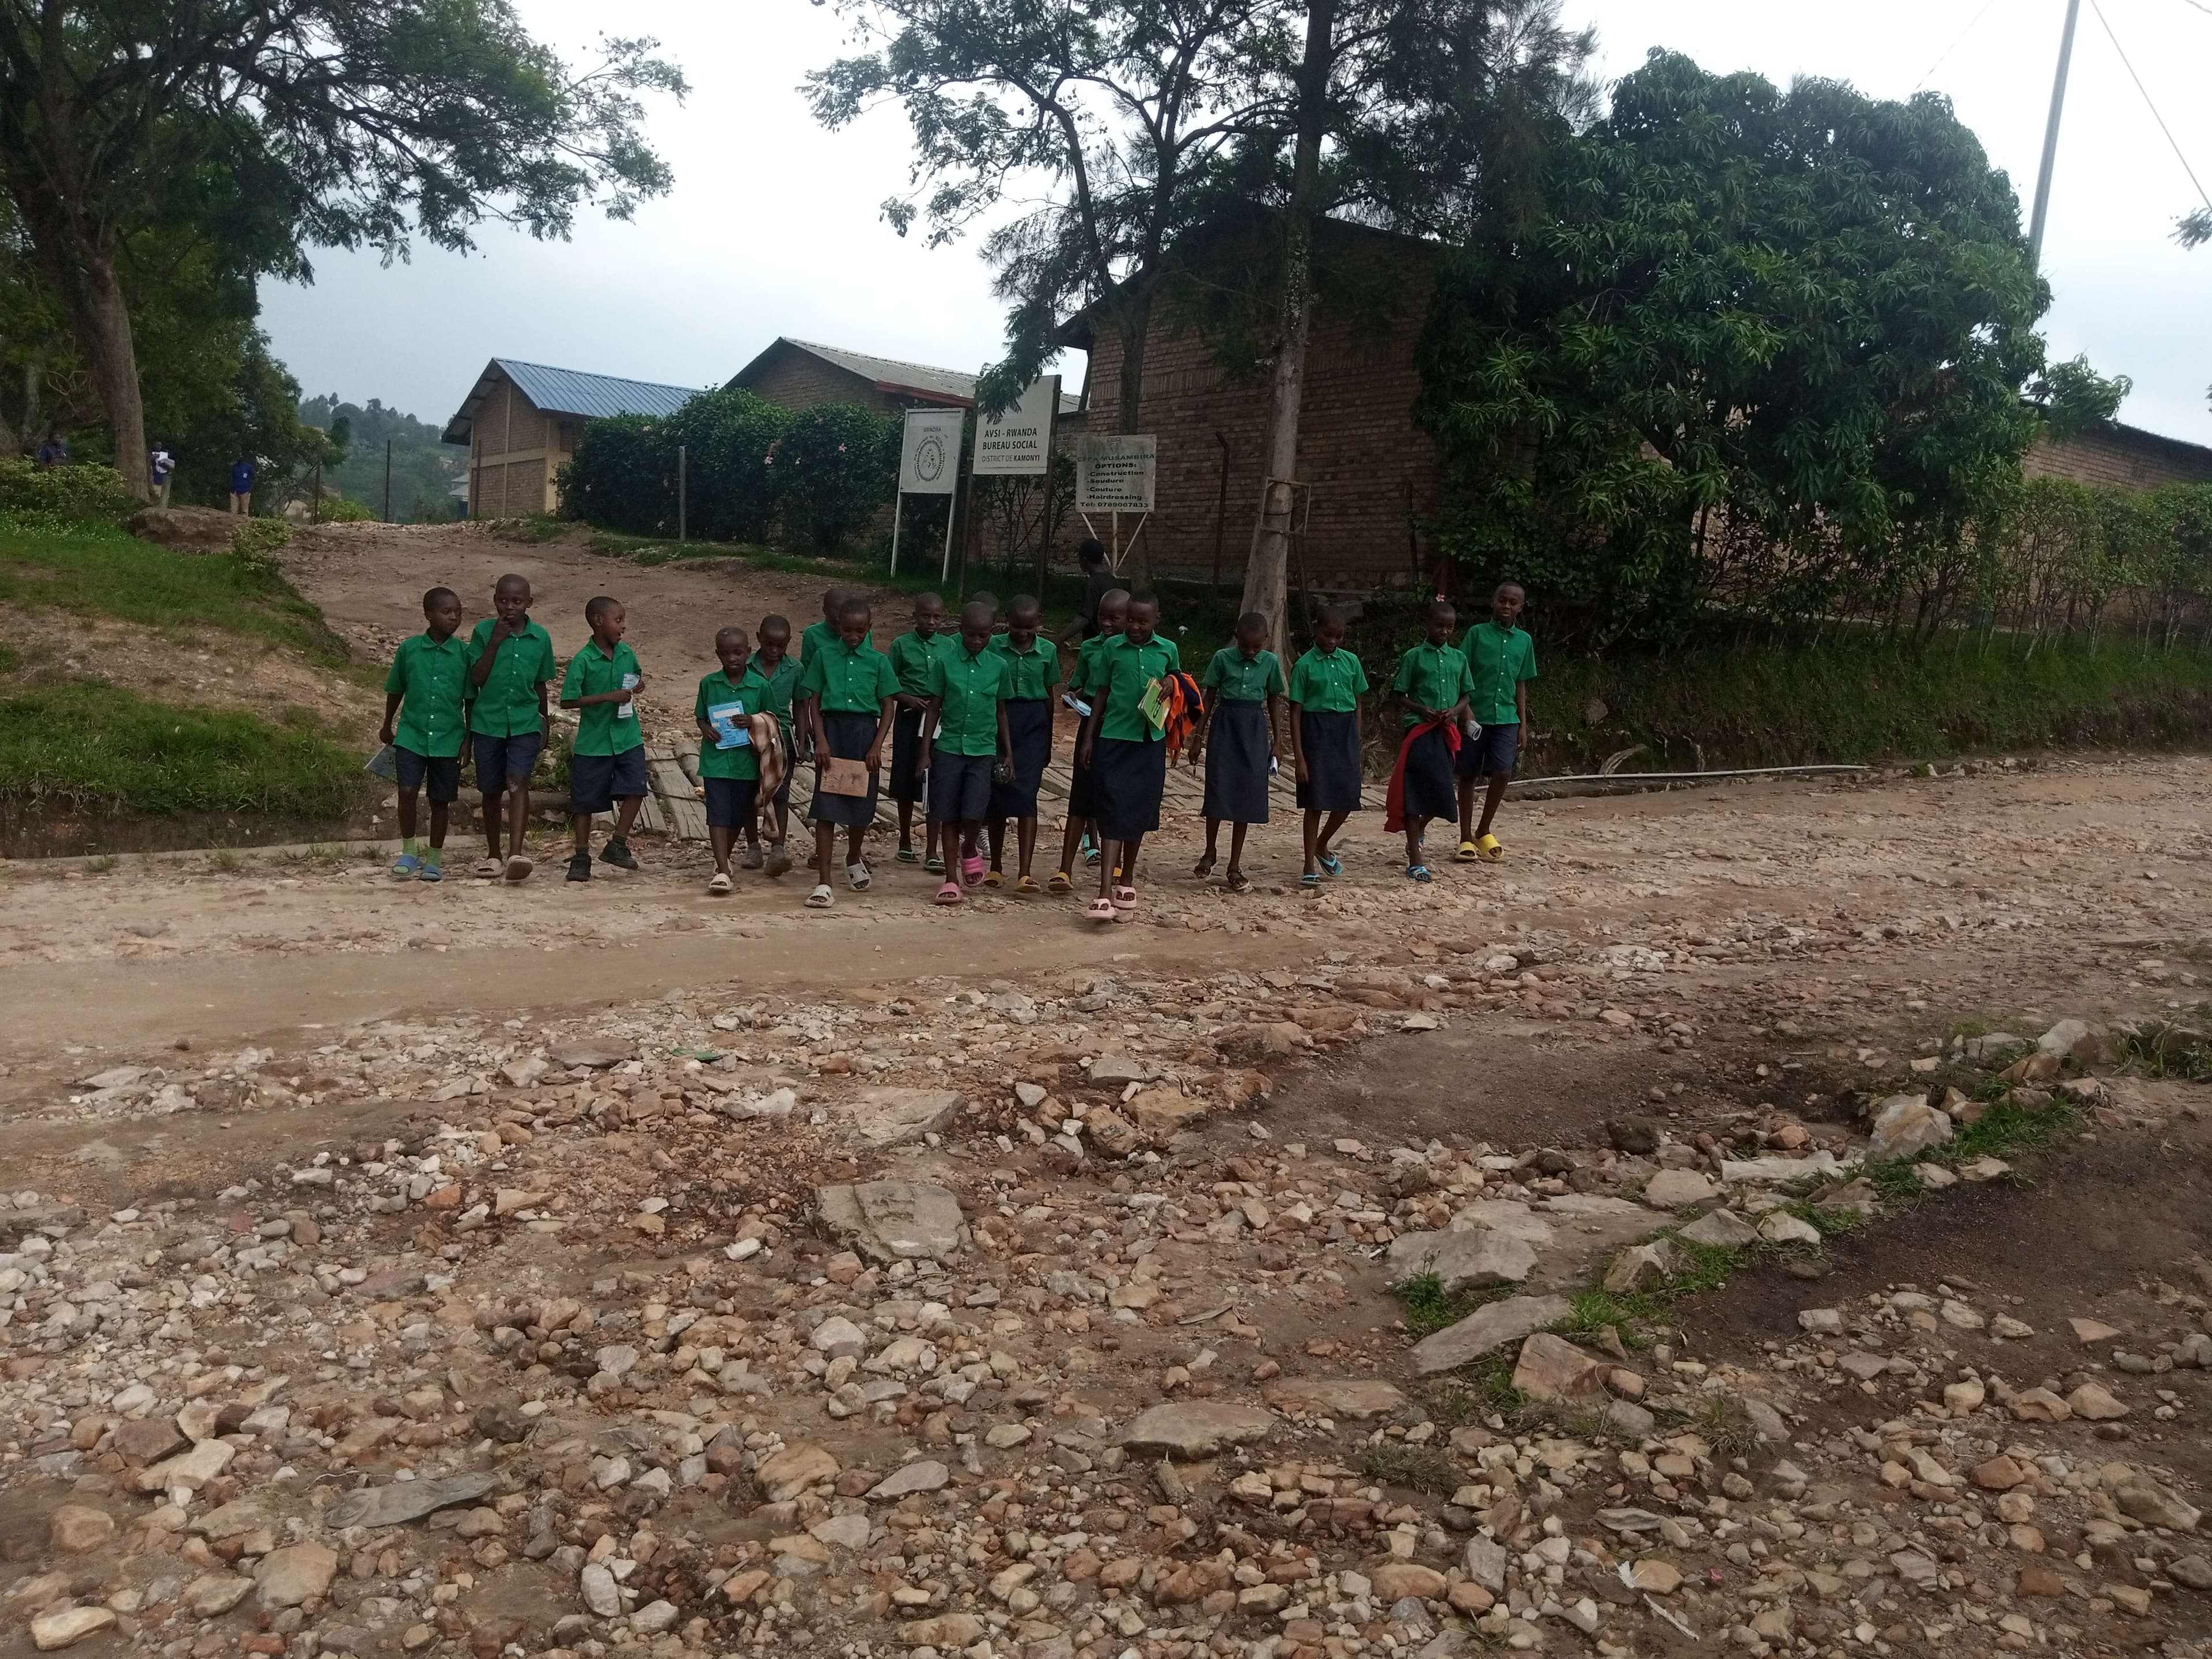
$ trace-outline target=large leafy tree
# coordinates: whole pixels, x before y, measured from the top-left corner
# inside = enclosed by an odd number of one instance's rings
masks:
[[[1265,71],[1279,50],[1279,7],[1271,0],[838,0],[865,47],[808,77],[815,113],[834,129],[885,100],[902,106],[916,140],[911,194],[886,202],[886,215],[902,234],[919,216],[939,242],[957,237],[1014,194],[1036,203],[990,231],[984,247],[1010,308],[1006,357],[987,374],[980,394],[988,407],[1010,402],[1059,349],[1059,328],[1069,313],[1091,306],[1121,336],[1121,429],[1139,430],[1146,333],[1179,237],[1194,222],[1211,173],[1243,135],[1281,123],[1281,89]]]
[[[257,242],[256,273],[307,276],[310,246],[374,246],[403,256],[415,234],[441,247],[463,248],[487,218],[520,224],[539,236],[566,234],[580,202],[597,198],[618,218],[669,183],[667,170],[639,137],[642,91],[684,92],[682,76],[642,40],[605,40],[600,61],[580,73],[526,33],[507,0],[0,0],[0,179],[106,416],[118,468],[144,490],[146,435],[125,244],[161,219],[173,191],[211,173],[234,179],[241,210],[273,237]]]
[[[1544,182],[1547,216],[1476,235],[1447,270],[1425,341],[1422,418],[1437,440],[1447,475],[1446,545],[1484,579],[1509,573],[1540,585],[1601,643],[1633,629],[1661,636],[1684,625],[1703,600],[1699,540],[1711,530],[1791,551],[1769,567],[1795,588],[1785,602],[1802,614],[1851,595],[1879,603],[1971,584],[1973,526],[2002,509],[2039,416],[2024,398],[2045,367],[2035,323],[2049,300],[2028,264],[2014,190],[1940,96],[1878,102],[1833,82],[1802,80],[1784,93],[1755,75],[1711,76],[1680,56],[1657,52],[1618,86],[1607,118],[1552,155]]]

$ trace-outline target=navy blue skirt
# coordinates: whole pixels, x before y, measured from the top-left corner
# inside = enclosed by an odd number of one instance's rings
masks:
[[[1099,839],[1125,841],[1158,830],[1165,777],[1167,744],[1163,741],[1100,738],[1096,742],[1091,782],[1097,796],[1095,816]]]
[[[868,793],[864,796],[842,796],[824,792],[818,787],[820,768],[817,766],[817,784],[809,809],[809,822],[849,826],[866,826],[873,822],[879,792],[880,771],[871,773]],[[865,760],[876,732],[878,717],[870,713],[821,711],[820,716],[830,757]]]
[[[1406,754],[1402,802],[1404,814],[1409,818],[1455,819],[1457,812],[1457,793],[1451,753],[1444,730],[1438,726],[1427,731],[1416,739]]]
[[[1210,720],[1206,743],[1204,816],[1210,819],[1264,824],[1269,821],[1270,744],[1267,705],[1265,701],[1224,699],[1217,702]]]
[[[992,818],[1028,818],[1038,816],[1038,789],[1052,750],[1054,732],[1053,702],[1048,699],[1008,699],[1004,705],[1011,746],[1012,781],[992,783],[988,816]]]
[[[919,763],[921,725],[925,710],[899,706],[895,710],[888,792],[894,801],[912,802],[921,799],[925,793],[925,780]]]
[[[1310,778],[1297,788],[1297,802],[1301,809],[1324,811],[1352,811],[1362,809],[1362,769],[1358,714],[1352,711],[1332,712],[1305,710],[1295,717],[1302,719],[1301,747]]]

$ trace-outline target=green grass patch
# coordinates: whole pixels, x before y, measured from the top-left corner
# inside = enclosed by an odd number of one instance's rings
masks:
[[[1404,1306],[1402,1321],[1407,1329],[1419,1339],[1456,1323],[1487,1303],[1510,1293],[1510,1290],[1467,1291],[1448,1294],[1443,1291],[1439,1276],[1432,1273],[1416,1275],[1394,1288]]]
[[[338,818],[374,791],[353,753],[317,732],[276,726],[246,713],[167,706],[113,687],[76,682],[27,688],[0,697],[0,798],[17,804],[64,803],[76,809],[109,809],[141,815],[197,811],[251,812],[303,817]]]
[[[345,663],[347,648],[313,606],[285,580],[258,541],[251,552],[191,554],[141,541],[120,529],[88,522],[33,526],[0,515],[0,603],[52,608],[84,617],[106,617],[155,628],[198,625],[222,629],[293,648],[321,663]]]
[[[1424,1399],[1433,1419],[1448,1426],[1457,1426],[1496,1416],[1512,1417],[1527,1405],[1526,1399],[1511,1383],[1516,1358],[1503,1350],[1483,1356],[1437,1382]]]
[[[2169,1079],[2199,1083],[2212,1081],[2212,1036],[2205,1032],[2204,1010],[2201,1006],[2192,1012],[2192,1024],[2169,1023],[2132,1032],[2117,1031],[2112,1035],[2118,1059],[2130,1070],[2154,1079]]]
[[[1427,1447],[1386,1442],[1363,1449],[1357,1463],[1359,1473],[1375,1481],[1440,1496],[1450,1496],[1462,1483],[1456,1466],[1448,1455]]]

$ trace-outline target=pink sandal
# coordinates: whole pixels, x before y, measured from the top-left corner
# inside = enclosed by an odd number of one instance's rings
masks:
[[[1103,897],[1090,900],[1086,905],[1085,914],[1087,919],[1096,921],[1111,922],[1117,920],[1117,915],[1110,900]]]
[[[981,854],[962,860],[961,870],[963,880],[967,886],[972,888],[981,884],[987,872],[986,860]]]
[[[963,902],[964,896],[958,884],[948,880],[939,890],[934,897],[933,902],[941,906],[958,905]]]
[[[1138,896],[1135,888],[1128,885],[1116,885],[1112,890],[1112,896],[1109,902],[1115,921],[1125,921],[1133,919],[1138,907]]]

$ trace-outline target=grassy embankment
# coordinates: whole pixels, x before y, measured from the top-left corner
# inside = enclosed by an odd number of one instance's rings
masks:
[[[1534,744],[1524,753],[1523,775],[1592,773],[1615,753],[1637,749],[1625,771],[1690,770],[1814,763],[1946,761],[1966,756],[2081,748],[2180,749],[2212,743],[2212,651],[2150,649],[2128,640],[2035,644],[2012,636],[1951,635],[1915,650],[1863,632],[1829,630],[1815,641],[1700,646],[1670,653],[1590,659],[1548,649],[1540,617],[1532,620],[1542,675],[1534,691]],[[818,557],[748,544],[684,544],[588,529],[592,550],[651,563],[733,557],[770,569],[845,578],[918,593],[939,587],[933,562],[891,578],[879,560]],[[1420,636],[1417,605],[1378,600],[1353,625],[1349,640],[1379,691],[1369,720],[1376,764],[1388,766],[1381,742],[1395,734],[1396,720],[1382,717],[1380,695],[1401,653]],[[1200,670],[1216,645],[1227,643],[1240,596],[1196,582],[1161,581],[1164,630],[1180,642],[1187,667]],[[1054,571],[1044,596],[1051,627],[1072,616],[1083,589],[1080,576]],[[1000,569],[970,566],[968,583],[1011,591]],[[548,518],[532,528],[545,537],[579,527]],[[1462,629],[1486,610],[1463,608]],[[1292,650],[1309,643],[1301,629]]]
[[[367,798],[359,756],[298,714],[276,723],[248,712],[169,704],[72,672],[61,662],[68,642],[36,626],[19,634],[0,656],[0,808],[16,822],[45,810],[142,816],[199,812],[266,815],[296,819],[338,819]],[[20,618],[106,618],[143,627],[145,651],[173,649],[176,629],[213,629],[237,637],[242,651],[291,653],[333,674],[347,674],[345,645],[264,557],[182,552],[147,544],[107,525],[0,517],[0,605]]]

